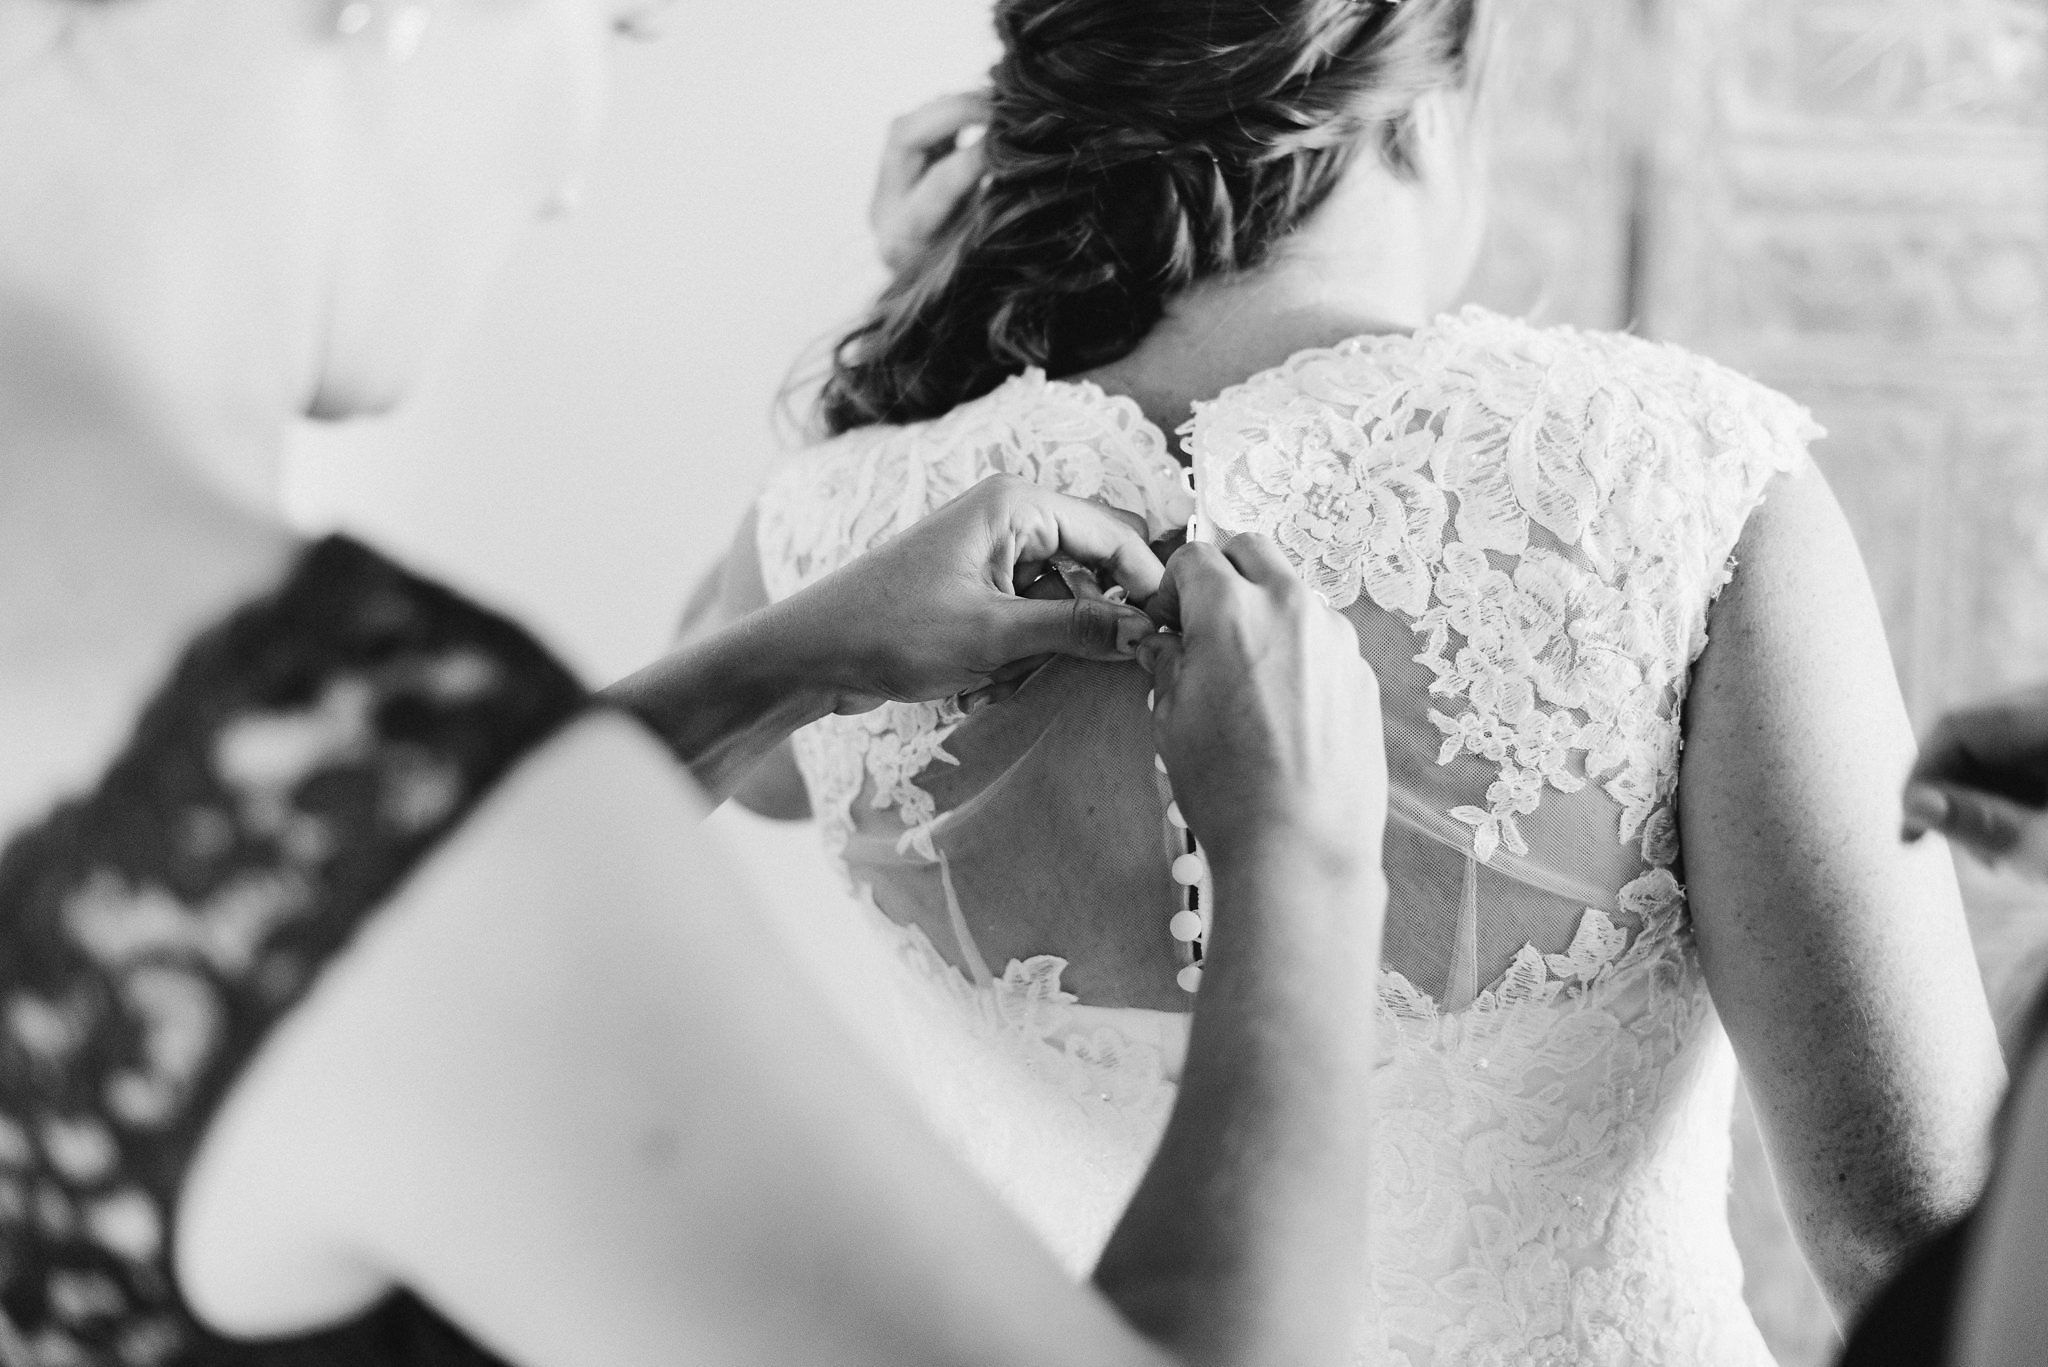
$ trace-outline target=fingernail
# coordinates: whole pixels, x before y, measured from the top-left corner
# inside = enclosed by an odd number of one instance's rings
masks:
[[[1149,618],[1138,612],[1130,612],[1119,616],[1116,627],[1117,652],[1127,657],[1135,657],[1141,643],[1154,634],[1155,630]]]
[[[1928,831],[1942,827],[1949,818],[1951,810],[1950,800],[1941,790],[1922,784],[1908,784],[1902,803],[1905,815],[1904,832],[1907,841],[1915,840]]]
[[[1128,591],[1123,585],[1115,585],[1104,592],[1104,599],[1109,602],[1120,605],[1128,601]]]

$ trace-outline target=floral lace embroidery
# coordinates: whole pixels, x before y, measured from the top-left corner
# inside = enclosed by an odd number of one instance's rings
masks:
[[[1417,658],[1437,675],[1432,693],[1465,706],[1429,713],[1445,737],[1440,764],[1462,752],[1492,761],[1499,773],[1481,805],[1460,805],[1449,814],[1472,827],[1475,857],[1529,852],[1518,820],[1536,811],[1546,788],[1572,793],[1595,781],[1621,806],[1619,839],[1639,841],[1645,863],[1664,866],[1676,858],[1675,791],[1684,672],[1705,646],[1705,607],[1726,576],[1734,538],[1770,475],[1796,467],[1819,428],[1790,400],[1686,352],[1621,336],[1538,329],[1473,308],[1408,337],[1366,338],[1304,353],[1199,407],[1189,431],[1205,516],[1222,529],[1273,535],[1318,590],[1340,608],[1364,593],[1383,609],[1407,616],[1425,644]],[[1483,350],[1486,366],[1457,363]]]
[[[1492,767],[1484,797],[1427,808],[1436,836],[1550,898],[1575,880],[1541,875],[1574,854],[1521,827],[1549,795],[1603,794],[1619,807],[1618,840],[1644,863],[1590,885],[1568,944],[1553,954],[1527,944],[1470,1005],[1450,1011],[1393,970],[1380,975],[1369,1315],[1357,1360],[1378,1367],[1765,1367],[1769,1357],[1745,1311],[1724,1209],[1733,1058],[1713,1019],[1678,878],[1674,790],[1683,686],[1743,521],[1772,471],[1793,467],[1812,428],[1791,404],[1692,357],[1627,339],[1544,332],[1473,311],[1416,334],[1308,353],[1201,409],[1193,443],[1207,513],[1222,529],[1267,529],[1332,602],[1372,601],[1407,618],[1437,688],[1414,706],[1442,764],[1477,755]],[[940,996],[956,1014],[921,1030],[905,1057],[935,1122],[1079,1271],[1093,1258],[1156,1141],[1173,1085],[1122,1030],[1092,1044],[1049,959],[1034,959],[978,990],[909,929],[894,927],[920,986],[874,998]],[[784,529],[880,526],[916,474],[867,470],[829,448],[820,474],[782,492]],[[831,829],[869,781],[860,739],[822,728],[799,740],[800,761]],[[768,582],[815,551],[799,532],[762,553]],[[1066,386],[1015,389],[1002,404],[1066,404]],[[967,427],[1027,426],[1027,412],[989,413],[992,395]],[[1003,1024],[1039,1001],[1052,1011],[1050,1031]],[[877,724],[903,738],[921,725],[908,716]]]
[[[896,810],[906,828],[898,847],[933,861],[937,860],[928,829],[937,816],[935,800],[914,781],[933,763],[958,763],[943,745],[964,715],[953,700],[922,704],[888,703],[868,713],[823,719],[791,738],[816,811],[819,815],[828,854],[840,854],[852,830],[851,812],[863,788],[871,790],[870,806],[879,811]]]
[[[1153,537],[1185,524],[1193,506],[1183,470],[1168,451],[1164,437],[1129,399],[1109,396],[1094,384],[1050,381],[1035,367],[932,423],[858,430],[807,453],[770,483],[758,504],[757,545],[764,583],[772,599],[784,598],[895,535],[987,477],[1007,473],[1076,497],[1093,498],[1144,517]],[[935,859],[926,828],[936,814],[930,797],[913,781],[931,762],[953,763],[943,743],[964,716],[951,700],[914,704],[891,703],[861,716],[825,718],[794,741],[829,851],[842,850],[852,830],[851,809],[865,788],[876,810],[896,809],[906,827],[904,848]]]

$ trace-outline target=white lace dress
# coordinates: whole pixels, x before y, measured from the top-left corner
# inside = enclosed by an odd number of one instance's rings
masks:
[[[1473,309],[1420,329],[1305,352],[1200,406],[1186,433],[1202,514],[1218,531],[1272,534],[1311,583],[1352,619],[1382,684],[1393,792],[1374,1143],[1371,1309],[1358,1360],[1393,1367],[1571,1364],[1751,1367],[1770,1360],[1745,1307],[1726,1215],[1733,1058],[1702,981],[1678,866],[1677,785],[1684,689],[1744,521],[1774,474],[1798,467],[1817,428],[1791,401],[1691,354],[1627,337],[1540,329]],[[1183,1015],[1079,1002],[1060,985],[1076,954],[1061,944],[988,969],[970,927],[1068,898],[1092,916],[1166,919],[1174,905],[1143,707],[1144,679],[1131,668],[1084,666],[969,720],[948,704],[900,705],[817,723],[795,745],[829,848],[845,867],[891,966],[864,1000],[893,1017],[891,1038],[931,1120],[1078,1272],[1099,1250],[1161,1132],[1185,1040]],[[1127,400],[1030,372],[930,423],[855,432],[811,450],[776,477],[757,508],[761,572],[778,598],[878,543],[988,474],[1005,471],[1145,514],[1156,534],[1186,521],[1195,499],[1165,437]]]

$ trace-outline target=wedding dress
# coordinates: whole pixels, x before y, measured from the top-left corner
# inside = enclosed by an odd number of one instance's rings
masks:
[[[1369,1319],[1358,1360],[1390,1367],[1569,1364],[1755,1367],[1771,1360],[1746,1310],[1726,1213],[1734,1059],[1707,995],[1680,881],[1675,799],[1687,678],[1745,520],[1774,474],[1798,467],[1817,428],[1793,402],[1700,358],[1626,336],[1546,330],[1471,308],[1408,335],[1368,336],[1300,354],[1201,405],[1186,430],[1192,479],[1131,401],[1030,371],[933,422],[855,431],[806,452],[772,482],[757,507],[760,566],[770,596],[786,596],[997,471],[1142,513],[1156,536],[1200,513],[1219,535],[1254,529],[1275,537],[1307,581],[1352,620],[1380,680],[1393,794],[1385,848],[1391,893],[1379,990]],[[891,1016],[900,1065],[934,1123],[1078,1272],[1095,1257],[1157,1142],[1185,1045],[1184,1014],[1086,1003],[1061,985],[1085,965],[1075,945],[989,967],[972,932],[1069,898],[1098,918],[1166,922],[1177,906],[1167,780],[1153,768],[1141,671],[1062,661],[1006,703],[969,716],[945,702],[821,720],[794,740],[815,813],[887,953],[860,998]]]

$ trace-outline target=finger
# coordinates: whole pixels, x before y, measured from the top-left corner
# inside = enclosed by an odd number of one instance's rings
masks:
[[[1146,638],[1139,644],[1136,660],[1155,680],[1154,691],[1161,699],[1171,695],[1171,680],[1177,676],[1184,644],[1181,638],[1170,633],[1160,632]]]
[[[2004,861],[2030,843],[2044,838],[2036,828],[2048,823],[2048,815],[1983,791],[1944,783],[1917,781],[1909,784],[1904,801],[1906,835],[1910,839],[1929,831],[1937,832],[1970,849],[1978,857],[1993,863]]]
[[[1155,632],[1152,622],[1140,611],[1099,599],[1070,599],[1054,603],[1003,597],[995,605],[997,631],[995,656],[1012,661],[1047,653],[1098,661],[1127,661],[1133,659],[1141,642]]]
[[[1164,630],[1180,631],[1184,629],[1186,584],[1195,583],[1195,593],[1209,598],[1222,585],[1239,578],[1214,544],[1188,542],[1183,539],[1170,554],[1160,588],[1144,605],[1147,615]]]
[[[1012,479],[987,483],[1002,533],[992,540],[1005,564],[998,568],[998,576],[1014,564],[1064,554],[1112,578],[1134,601],[1142,603],[1157,591],[1165,569],[1150,548],[1142,516]]]
[[[892,121],[887,132],[870,209],[870,219],[878,225],[889,216],[889,211],[909,196],[932,162],[933,156],[949,147],[964,129],[988,120],[989,97],[986,91],[941,96]]]
[[[1186,644],[1182,638],[1162,634],[1149,639],[1140,647],[1140,660],[1152,678],[1151,718],[1155,738],[1163,738],[1172,730],[1177,715],[1178,685],[1184,665]],[[1167,747],[1155,739],[1155,747],[1163,752]]]
[[[989,706],[1006,701],[1025,685],[1027,677],[989,684],[958,696],[957,702],[963,712],[970,716]]]
[[[964,129],[988,123],[992,105],[992,93],[985,89],[941,95],[917,107],[892,121],[888,133],[888,147],[892,153],[905,152],[927,158],[934,149],[952,143]]]
[[[1175,629],[1185,633],[1199,633],[1201,625],[1231,589],[1244,583],[1236,569],[1219,548],[1211,544],[1190,542],[1173,554],[1160,593],[1167,595]]]
[[[1033,599],[1059,601],[1074,597],[1073,592],[1063,575],[1046,571],[1044,567],[1028,562],[1017,566],[1012,583],[1025,586],[1017,590],[1020,596]]]
[[[1267,588],[1294,587],[1304,586],[1300,577],[1277,543],[1259,533],[1243,533],[1233,537],[1222,546],[1223,554],[1244,578]]]
[[[1100,598],[1104,596],[1093,570],[1066,554],[1055,554],[1049,563],[1067,589],[1071,597]]]
[[[1909,843],[1916,842],[1930,832],[1939,831],[1950,818],[1950,805],[1946,792],[1932,783],[1916,779],[1908,781],[1902,797],[1902,839]]]
[[[956,149],[926,166],[905,194],[903,205],[907,231],[920,239],[928,238],[948,219],[961,199],[978,184],[986,170],[986,150],[982,143],[977,142]]]
[[[1051,655],[1039,655],[1009,662],[990,672],[988,683],[959,695],[957,700],[962,709],[970,714],[988,705],[1010,698],[1055,657]]]
[[[1172,560],[1169,562],[1159,590],[1145,602],[1144,609],[1150,619],[1162,630],[1178,632],[1181,628],[1180,591]]]

